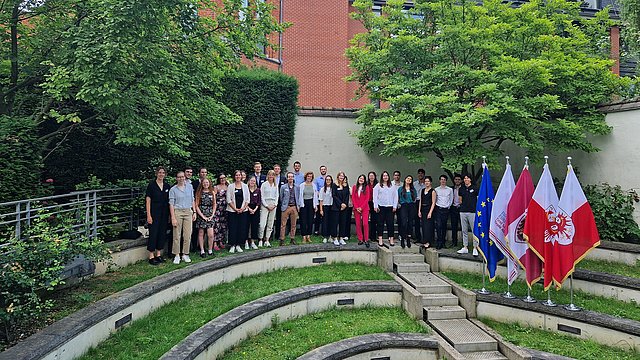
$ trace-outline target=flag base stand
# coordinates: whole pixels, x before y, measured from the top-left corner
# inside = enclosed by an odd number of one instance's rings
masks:
[[[483,287],[482,289],[479,289],[475,291],[479,294],[488,295],[486,294],[491,294],[491,292],[487,290],[487,289]]]
[[[543,305],[549,307],[555,307],[558,305],[551,300],[552,299],[548,299],[540,303]]]
[[[580,311],[583,309],[577,306],[572,303],[563,307],[565,308],[563,309],[574,312]]]
[[[508,299],[514,299],[517,297],[513,295],[513,294],[508,291],[506,293],[502,294],[502,297]]]
[[[537,300],[529,295],[527,295],[527,296],[523,298],[523,301],[527,303],[536,303],[537,301]]]

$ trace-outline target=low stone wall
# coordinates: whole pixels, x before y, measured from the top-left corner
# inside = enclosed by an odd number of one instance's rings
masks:
[[[402,360],[407,359],[436,360],[440,358],[438,355],[438,341],[434,337],[423,334],[407,333],[379,333],[377,334],[364,335],[343,340],[317,348],[298,358],[298,360],[329,360],[352,359],[368,359],[381,358]]]
[[[192,292],[202,291],[219,283],[232,281],[242,276],[247,276],[285,268],[297,268],[326,263],[344,262],[349,263],[363,263],[375,266],[377,259],[376,249],[367,249],[361,246],[353,245],[338,247],[326,244],[281,247],[245,253],[199,263],[162,275],[119,292],[97,302],[55,323],[0,354],[0,360],[21,360],[42,359],[61,360],[77,358],[104,340],[113,332],[125,324],[143,317],[165,304]]]
[[[161,359],[172,360],[214,359],[250,336],[258,333],[272,326],[273,318],[283,321],[325,310],[331,307],[400,306],[401,300],[401,285],[394,281],[357,281],[355,282],[342,282],[311,285],[285,291],[262,298],[243,305],[216,318],[195,331],[165,354]]]
[[[591,294],[616,299],[627,302],[633,302],[640,303],[640,279],[580,269],[577,269],[573,275],[574,279],[573,284],[575,290],[579,290]],[[481,274],[483,265],[481,258],[473,258],[468,255],[461,255],[453,253],[440,254],[438,260],[438,268],[442,271],[461,271]],[[501,265],[497,267],[496,276],[505,280],[507,276],[506,266]],[[569,283],[568,278],[562,286],[568,289]],[[488,282],[487,288],[491,291],[491,287]],[[526,294],[515,294],[524,296]]]
[[[585,339],[591,339],[599,343],[616,347],[640,351],[640,322],[585,310],[574,312],[566,310],[562,306],[550,307],[545,306],[540,303],[526,303],[519,299],[505,299],[499,294],[491,294],[485,295],[477,294],[478,303],[477,308],[477,317],[485,317],[502,322],[517,322],[521,325],[575,336]]]

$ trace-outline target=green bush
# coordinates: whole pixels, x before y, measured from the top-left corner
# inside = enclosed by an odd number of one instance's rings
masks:
[[[597,185],[588,185],[584,187],[585,194],[591,206],[599,233],[602,240],[636,243],[640,243],[640,229],[633,217],[634,207],[634,203],[639,201],[638,194],[634,191],[625,191],[619,186],[614,186],[604,183]]]
[[[32,221],[27,233],[29,237],[20,239],[13,236],[8,239],[8,246],[1,255],[0,266],[0,350],[20,339],[20,334],[29,333],[28,329],[43,321],[47,310],[52,306],[52,302],[43,300],[43,293],[52,290],[62,283],[61,274],[66,264],[77,256],[82,255],[91,260],[102,260],[107,258],[108,253],[101,241],[91,240],[81,234],[74,234],[78,230],[72,227],[77,220],[83,216],[83,211],[72,212],[65,215],[51,215],[45,212],[39,213]]]
[[[3,202],[39,196],[47,193],[48,187],[41,182],[42,161],[40,156],[41,148],[40,144],[37,140],[37,130],[34,121],[29,118],[11,118],[0,114],[0,202]]]

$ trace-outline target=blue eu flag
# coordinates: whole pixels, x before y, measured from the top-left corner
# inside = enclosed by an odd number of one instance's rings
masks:
[[[479,243],[479,249],[486,262],[490,281],[494,281],[497,263],[505,257],[493,241],[490,239],[489,234],[491,214],[494,197],[494,193],[488,168],[486,165],[483,165],[484,169],[476,207],[476,212],[474,228],[474,236]]]

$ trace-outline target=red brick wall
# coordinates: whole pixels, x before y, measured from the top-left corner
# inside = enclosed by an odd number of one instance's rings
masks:
[[[620,75],[620,27],[615,25],[610,28],[610,39],[611,43],[610,52],[610,58],[615,61],[615,62],[611,69],[614,74]]]

